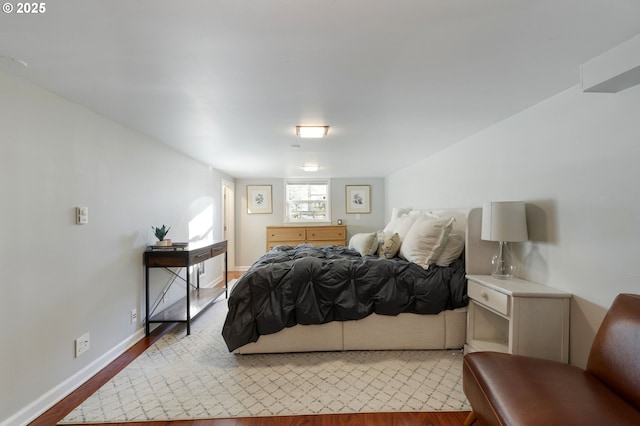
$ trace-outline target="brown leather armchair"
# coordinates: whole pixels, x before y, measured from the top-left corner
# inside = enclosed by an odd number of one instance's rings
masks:
[[[606,426],[640,425],[640,295],[619,294],[614,301],[596,335],[588,360],[586,369],[553,361],[522,356],[491,352],[478,352],[465,355],[463,366],[463,390],[473,408],[464,425],[494,426],[589,425]]]

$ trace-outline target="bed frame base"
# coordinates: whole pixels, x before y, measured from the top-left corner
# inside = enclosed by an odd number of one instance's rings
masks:
[[[466,317],[467,308],[445,311],[435,315],[423,315],[404,313],[394,317],[373,314],[361,320],[354,321],[334,322],[318,325],[297,325],[274,334],[261,336],[257,342],[247,344],[235,350],[236,354],[306,352],[321,351],[367,350],[392,350],[459,349],[463,347],[465,339]]]

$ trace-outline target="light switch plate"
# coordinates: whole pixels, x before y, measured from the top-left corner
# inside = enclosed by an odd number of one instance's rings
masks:
[[[87,224],[88,222],[88,207],[76,207],[76,223],[79,224]]]

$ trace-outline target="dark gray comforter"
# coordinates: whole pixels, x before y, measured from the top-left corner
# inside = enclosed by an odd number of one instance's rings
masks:
[[[363,256],[345,247],[335,246],[316,247],[308,245],[302,245],[294,248],[287,246],[276,247],[258,260],[238,281],[232,291],[228,300],[229,310],[222,333],[229,351],[258,340],[259,336],[274,333],[297,324],[320,324],[329,322],[361,319],[372,313],[391,315],[407,312],[422,314],[436,314],[444,310],[466,306],[468,302],[464,265],[461,258],[448,267],[438,267],[433,265],[427,270],[413,263],[399,259],[383,259],[373,256]]]

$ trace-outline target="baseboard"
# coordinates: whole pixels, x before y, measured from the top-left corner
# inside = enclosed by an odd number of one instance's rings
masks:
[[[26,425],[35,419],[75,390],[108,365],[121,355],[131,347],[145,337],[145,332],[144,328],[139,328],[134,334],[128,337],[87,366],[46,393],[8,418],[0,422],[0,426]]]
[[[207,288],[212,288],[224,283],[224,279],[222,274],[220,274],[213,278],[213,279],[206,283],[200,283],[200,287]]]

